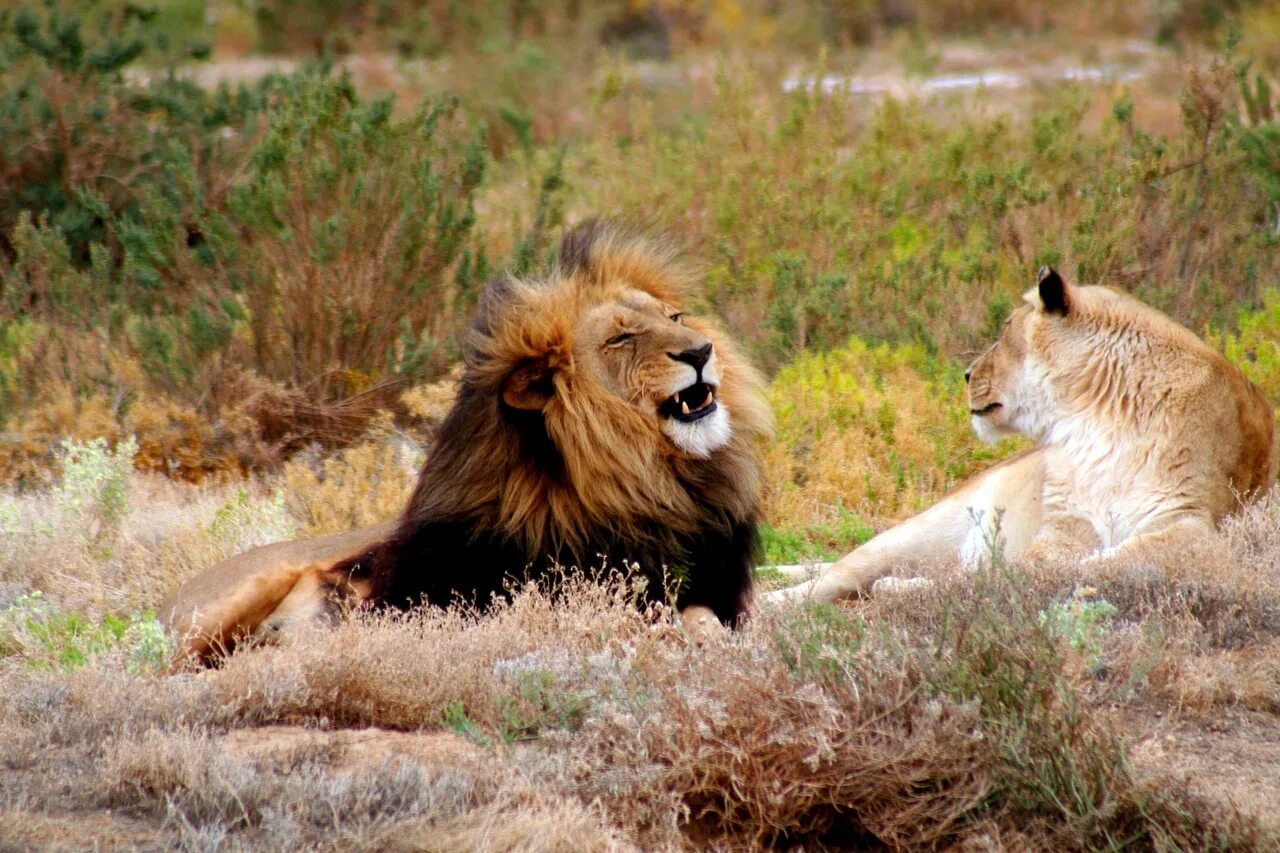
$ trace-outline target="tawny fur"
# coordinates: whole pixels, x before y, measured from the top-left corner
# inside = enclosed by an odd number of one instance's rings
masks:
[[[969,367],[969,396],[975,431],[991,440],[1018,432],[1034,439],[1037,447],[968,480],[929,510],[883,533],[828,568],[818,578],[771,595],[776,599],[833,600],[859,593],[898,568],[951,561],[972,567],[989,553],[998,536],[1003,555],[1011,559],[1127,556],[1150,546],[1204,535],[1244,502],[1257,500],[1275,484],[1277,464],[1273,410],[1266,398],[1233,365],[1172,319],[1135,299],[1105,287],[1072,287],[1048,270],[1039,288],[1029,291],[995,343]]]
[[[238,642],[249,636],[268,637],[301,622],[315,621],[337,603],[356,600],[368,594],[369,585],[331,571],[336,563],[359,553],[392,533],[395,525],[388,523],[345,533],[262,546],[226,560],[186,582],[159,609],[158,618],[180,638],[178,658],[208,659],[231,650]]]

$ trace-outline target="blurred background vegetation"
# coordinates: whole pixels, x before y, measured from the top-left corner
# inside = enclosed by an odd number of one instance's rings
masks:
[[[458,356],[458,332],[479,286],[497,268],[536,269],[563,226],[598,213],[673,231],[707,271],[703,302],[768,371],[781,434],[770,454],[772,519],[826,552],[873,522],[905,516],[1005,449],[978,447],[963,418],[961,367],[990,337],[1044,262],[1082,283],[1106,283],[1135,292],[1210,337],[1275,397],[1280,384],[1280,4],[1270,0],[1081,0],[804,0],[477,0],[302,2],[295,0],[177,0],[151,3],[0,2],[0,478],[20,489],[43,487],[58,468],[61,439],[137,439],[136,467],[195,482],[221,482],[310,460],[316,487],[339,453],[372,459],[369,436],[424,440],[449,395],[432,391]]]

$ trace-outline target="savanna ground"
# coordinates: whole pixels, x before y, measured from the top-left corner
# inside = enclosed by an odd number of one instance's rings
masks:
[[[1046,262],[1072,279],[1129,289],[1206,335],[1280,403],[1280,9],[1273,3],[836,0],[832,2],[333,2],[178,0],[157,5],[0,3],[0,476],[0,849],[285,849],[1277,849],[1280,836],[1280,504],[1252,508],[1196,550],[1125,565],[1010,567],[998,549],[979,574],[847,606],[763,610],[735,635],[696,649],[666,613],[637,613],[626,586],[578,587],[556,602],[530,589],[497,613],[362,617],[337,629],[234,655],[219,671],[165,673],[170,641],[150,613],[184,578],[254,544],[379,521],[397,512],[448,400],[458,332],[480,284],[496,269],[538,269],[562,226],[599,213],[673,231],[706,271],[699,309],[716,316],[768,373],[779,435],[768,451],[768,561],[833,558],[1018,445],[983,448],[968,433],[961,371]]]

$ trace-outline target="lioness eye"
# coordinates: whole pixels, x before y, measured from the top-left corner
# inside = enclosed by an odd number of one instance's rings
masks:
[[[676,323],[680,323],[684,315],[683,312],[677,312],[670,316],[671,320]]]
[[[624,332],[614,336],[606,341],[606,346],[611,347],[617,347],[635,337],[633,333]]]

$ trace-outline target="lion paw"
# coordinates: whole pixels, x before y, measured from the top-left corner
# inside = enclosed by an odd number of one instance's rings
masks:
[[[682,622],[687,635],[696,645],[701,646],[707,643],[724,637],[727,633],[727,629],[709,608],[695,605],[685,608],[681,613]]]

